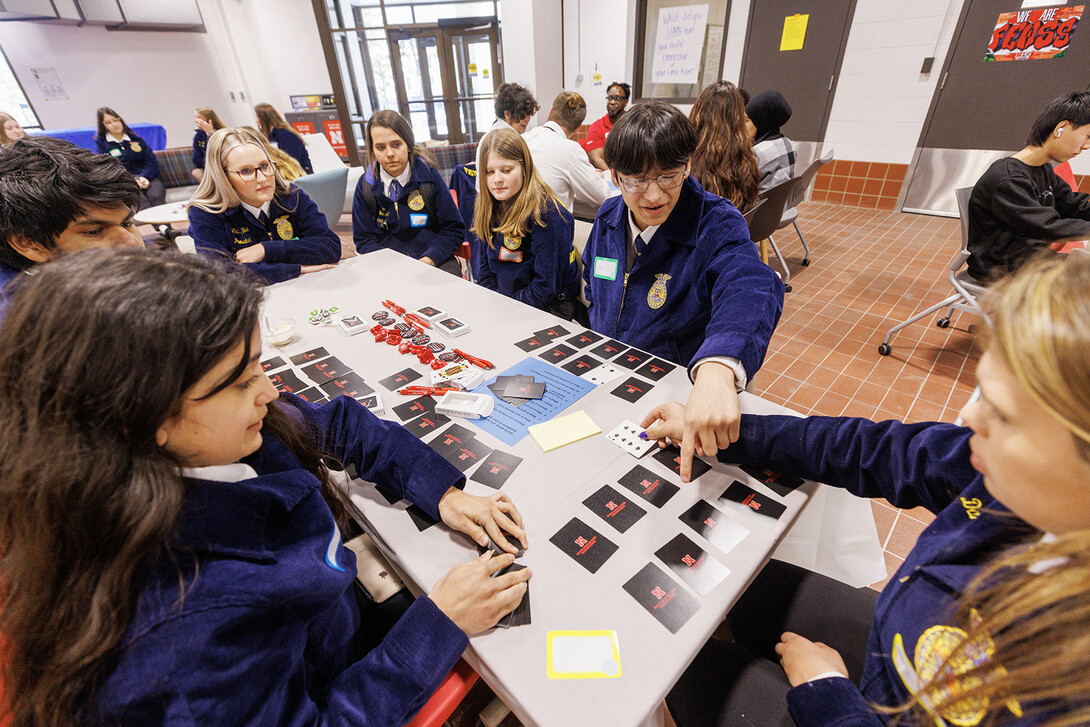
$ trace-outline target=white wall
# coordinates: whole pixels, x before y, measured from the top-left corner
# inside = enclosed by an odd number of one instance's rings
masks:
[[[606,114],[606,91],[610,82],[617,81],[632,83],[636,0],[564,0],[564,89],[581,93],[588,104],[586,122],[588,124]],[[593,79],[596,70],[602,77],[599,85]]]
[[[113,107],[129,122],[159,123],[167,129],[167,146],[187,146],[193,133],[192,111],[197,106],[209,105],[230,125],[253,124],[252,105],[266,100],[283,111],[290,109],[290,95],[332,92],[311,3],[307,0],[198,0],[208,33],[111,31],[95,26],[75,26],[23,21],[0,23],[0,43],[45,129],[94,126],[96,108],[104,105]],[[29,69],[54,67],[68,94],[68,101],[45,101]]]

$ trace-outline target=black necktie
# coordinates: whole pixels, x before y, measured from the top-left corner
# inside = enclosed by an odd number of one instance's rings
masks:
[[[269,230],[269,217],[267,213],[263,210],[259,213],[258,219],[260,223],[267,233]]]

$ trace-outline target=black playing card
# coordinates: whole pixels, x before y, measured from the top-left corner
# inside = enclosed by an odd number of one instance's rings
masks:
[[[658,381],[677,366],[657,358],[649,361],[636,371],[636,373],[652,381]]]
[[[361,377],[354,372],[349,372],[343,376],[320,384],[321,390],[331,399],[342,394],[358,399],[374,393],[374,389],[365,383]]]
[[[476,436],[475,432],[461,425],[455,423],[448,427],[430,443],[433,449],[446,457],[449,453],[456,451],[458,447],[474,439]]]
[[[380,486],[376,486],[376,490],[389,504],[395,504],[401,501],[400,495],[389,489]]]
[[[479,440],[472,439],[459,445],[445,456],[447,460],[464,473],[479,462],[483,461],[491,452],[491,448]]]
[[[647,513],[628,497],[607,485],[602,487],[582,503],[621,533],[624,532]]]
[[[305,383],[298,377],[294,371],[289,369],[268,375],[269,379],[278,390],[293,393],[305,390],[312,385]]]
[[[426,413],[434,412],[435,406],[435,400],[429,396],[421,396],[399,405],[393,408],[393,410],[400,420],[405,421]]]
[[[613,339],[609,339],[591,350],[592,353],[604,359],[610,359],[628,349],[626,345]]]
[[[748,530],[731,519],[706,501],[700,500],[678,518],[724,553],[728,552],[748,535]]]
[[[505,554],[509,551],[504,550],[489,534],[488,538],[489,542],[487,546],[477,545],[478,552],[483,554],[486,550],[490,550],[493,554],[500,555]],[[516,552],[514,554],[515,558],[521,558],[525,553],[521,542],[513,535],[501,531],[502,536],[506,540],[508,544],[515,548]],[[509,569],[502,569],[501,573]]]
[[[574,347],[581,349],[602,340],[602,336],[592,331],[585,331],[569,338],[564,342]]]
[[[319,347],[290,357],[291,363],[296,366],[300,366],[304,364],[330,356],[328,352],[324,347]]]
[[[417,528],[421,532],[434,525],[438,522],[416,505],[414,504],[409,506],[406,510],[412,521]]]
[[[616,365],[633,370],[639,367],[651,358],[651,354],[647,353],[631,348],[615,358],[612,362]]]
[[[699,603],[695,598],[681,588],[677,583],[658,567],[652,563],[648,563],[630,580],[622,588],[632,596],[665,627],[673,633],[677,632],[699,608]]]
[[[531,380],[529,381],[513,381],[508,383],[503,392],[504,399],[511,398],[538,399],[544,396],[546,388],[546,383]]]
[[[762,468],[758,466],[748,466],[744,465],[740,468],[751,476],[768,487],[781,496],[786,496],[804,483],[802,478],[773,470],[769,468]]]
[[[330,356],[320,361],[302,367],[301,371],[317,384],[321,384],[328,381],[342,377],[352,372],[350,368],[334,356]]]
[[[534,333],[534,337],[538,337],[550,341],[556,338],[567,335],[571,332],[561,326],[554,326]]]
[[[640,465],[636,465],[633,469],[623,476],[619,481],[621,485],[635,493],[659,509],[675,495],[680,488],[653,473]]]
[[[506,628],[531,624],[529,586],[529,581],[527,581],[527,588],[518,606],[512,611],[501,619],[496,625],[501,628]],[[493,577],[497,577],[505,574],[523,569],[526,567],[516,562],[496,573]]]
[[[422,375],[410,367],[385,378],[379,381],[380,385],[389,390],[394,391],[403,387],[420,378]]]
[[[317,387],[310,387],[301,391],[295,392],[297,396],[310,403],[315,404],[325,403],[329,399]]]
[[[419,438],[421,438],[438,429],[451,420],[446,416],[432,412],[428,412],[402,425]]]
[[[603,563],[617,550],[618,546],[608,540],[577,518],[573,518],[549,540],[593,574],[596,573]]]
[[[515,343],[515,345],[525,352],[528,352],[540,348],[549,342],[548,339],[545,339],[534,336]]]
[[[630,377],[618,387],[611,391],[611,394],[631,403],[636,402],[652,389],[653,386],[635,377]]]
[[[729,570],[683,534],[679,534],[654,554],[667,565],[673,573],[690,585],[702,596],[706,596],[730,574]]]
[[[279,356],[274,356],[260,362],[263,372],[269,372],[269,371],[281,368],[287,365],[285,360]]]
[[[559,344],[553,348],[538,355],[544,360],[555,363],[566,358],[575,352],[575,350],[563,344]]]
[[[602,362],[591,356],[585,355],[566,362],[560,367],[578,377],[599,366]]]
[[[680,449],[672,446],[664,449],[659,449],[651,456],[658,461],[670,469],[676,474],[680,474],[680,468],[681,460]],[[711,469],[710,465],[694,455],[692,462],[691,476],[690,481],[694,481]]]
[[[500,489],[516,468],[523,460],[512,454],[496,450],[485,458],[481,465],[477,468],[470,479],[496,489]]]
[[[755,491],[747,485],[739,481],[735,480],[719,497],[720,502],[729,507],[740,508],[762,516],[759,521],[766,527],[771,527],[773,521],[781,516],[786,511],[786,506],[770,498]]]

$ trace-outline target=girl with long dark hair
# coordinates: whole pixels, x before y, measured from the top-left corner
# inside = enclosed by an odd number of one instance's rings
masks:
[[[489,577],[514,559],[487,555],[455,567],[409,607],[387,634],[375,626],[374,613],[354,597],[355,557],[339,543],[347,508],[329,467],[356,466],[360,477],[389,489],[479,542],[504,542],[501,528],[525,543],[520,516],[505,494],[483,499],[462,493],[462,474],[397,424],[383,422],[347,396],[320,407],[277,392],[262,371],[258,323],[262,287],[238,267],[192,255],[141,250],[91,250],[43,266],[15,294],[0,330],[0,421],[0,531],[4,698],[16,725],[297,724],[404,724],[436,688],[467,646],[467,635],[490,627],[521,600],[527,571]]]
[[[140,189],[141,209],[164,204],[166,195],[166,189],[159,172],[158,162],[149,144],[141,137],[132,131],[116,111],[109,107],[100,107],[96,113],[97,132],[94,138],[97,153],[108,154],[119,159],[128,172],[134,176]]]
[[[756,157],[746,129],[745,103],[739,89],[729,82],[721,81],[704,89],[694,105],[689,117],[697,132],[697,146],[692,158],[692,174],[706,190],[731,201],[737,209],[744,212],[758,201],[760,176]]]

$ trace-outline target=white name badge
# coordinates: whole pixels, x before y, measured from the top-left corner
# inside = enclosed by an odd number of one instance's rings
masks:
[[[593,273],[594,277],[613,281],[616,280],[619,266],[618,260],[610,258],[600,257],[596,256],[594,260]]]
[[[418,227],[423,227],[427,225],[428,219],[428,214],[410,214],[410,226],[415,228]]]
[[[109,154],[114,157],[120,157],[122,153],[120,149],[114,149],[110,150]]]

